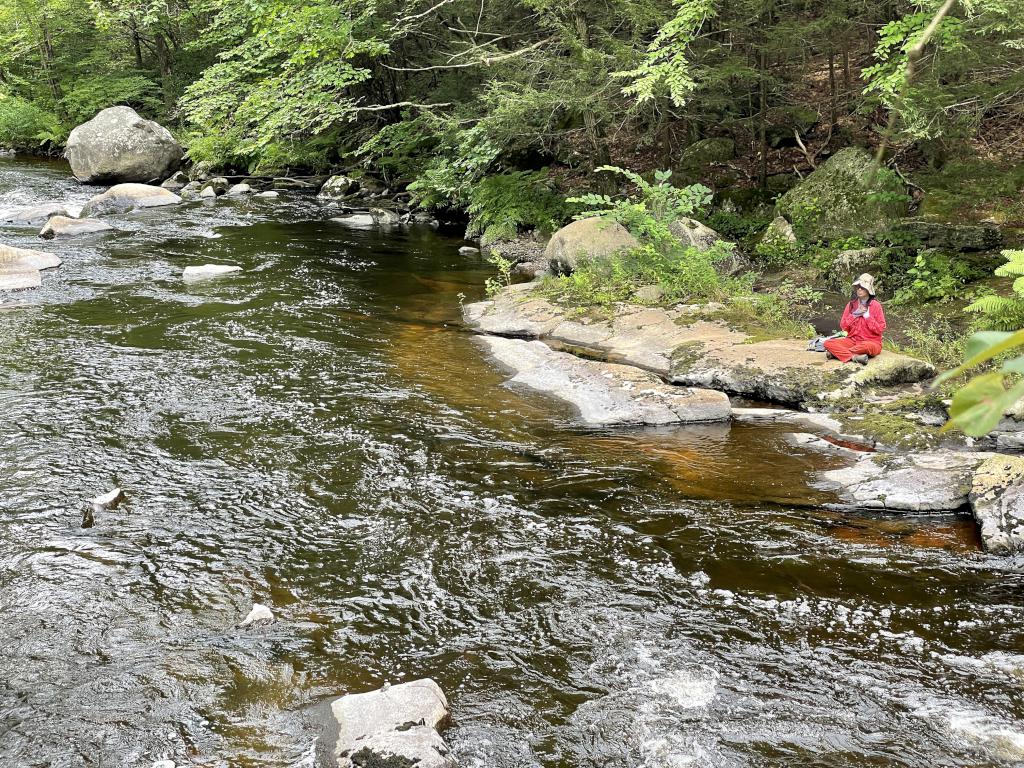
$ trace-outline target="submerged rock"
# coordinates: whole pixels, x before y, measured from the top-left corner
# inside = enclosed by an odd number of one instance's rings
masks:
[[[655,375],[630,366],[586,360],[567,353],[555,351],[541,341],[526,341],[483,335],[479,340],[496,360],[514,372],[510,383],[522,385],[557,398],[574,406],[582,422],[589,426],[633,425],[656,425],[724,421],[730,418],[729,398],[720,392],[667,385]]]
[[[116,508],[120,503],[126,499],[126,496],[121,488],[115,488],[107,493],[96,497],[91,500],[91,504],[94,510],[103,510]]]
[[[208,264],[199,266],[191,266],[184,268],[182,276],[185,281],[194,281],[212,278],[235,272],[241,272],[242,268],[238,266],[213,264]]]
[[[183,149],[168,130],[155,122],[142,118],[128,106],[117,106],[102,110],[94,118],[72,130],[67,141],[65,154],[77,179],[85,183],[96,184],[131,182],[159,182],[177,170],[183,158]]]
[[[133,210],[178,204],[182,202],[182,198],[170,191],[157,186],[134,183],[117,184],[105,192],[90,199],[82,208],[81,216],[86,217],[129,212]]]
[[[331,712],[337,728],[334,744],[329,746],[332,762],[340,768],[454,768],[455,764],[440,733],[449,719],[448,701],[440,687],[432,679],[421,679],[364,693],[342,696],[332,703]]]
[[[997,455],[985,460],[976,470],[970,490],[970,500],[974,515],[980,526],[982,542],[986,550],[999,554],[1010,554],[1024,550],[1024,458],[1016,456]]]
[[[39,236],[44,239],[52,239],[58,237],[66,237],[90,234],[114,230],[112,226],[101,220],[92,218],[77,219],[64,216],[53,216],[40,231]]]
[[[865,456],[849,467],[818,473],[822,484],[838,491],[843,500],[857,507],[906,512],[929,512],[956,511],[966,506],[972,490],[972,480],[975,470],[993,454],[949,451],[937,451],[904,455],[872,454]]]
[[[358,228],[368,228],[373,227],[377,224],[374,218],[370,213],[355,213],[344,216],[331,218],[330,221],[349,227]]]
[[[544,254],[551,270],[556,273],[570,273],[576,269],[581,260],[599,261],[607,259],[616,254],[640,247],[640,242],[619,223],[596,217],[592,217],[572,222],[555,232],[548,243]]]
[[[888,230],[905,214],[909,200],[904,185],[890,172],[883,169],[875,174],[873,183],[869,184],[874,168],[874,159],[866,150],[856,147],[848,147],[836,153],[799,184],[780,197],[776,205],[776,213],[794,223],[801,234],[810,241],[831,239],[851,235],[866,235]]]
[[[63,203],[53,202],[31,206],[0,209],[0,223],[30,225],[42,223],[54,216],[68,216],[69,212]]]

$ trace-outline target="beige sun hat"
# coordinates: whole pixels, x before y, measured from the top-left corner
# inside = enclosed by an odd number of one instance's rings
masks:
[[[853,288],[861,287],[868,291],[869,295],[873,297],[876,295],[876,291],[873,276],[867,273],[864,273],[853,282]]]

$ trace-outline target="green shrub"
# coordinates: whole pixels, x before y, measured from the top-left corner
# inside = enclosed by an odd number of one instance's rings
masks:
[[[514,239],[520,230],[536,229],[545,234],[553,232],[569,217],[572,209],[549,185],[547,171],[518,171],[486,176],[471,186],[469,193],[467,237],[481,236],[483,245],[499,241]]]
[[[27,150],[35,150],[50,144],[61,144],[66,137],[66,130],[56,115],[22,98],[14,96],[5,96],[0,93],[0,147]]]
[[[911,309],[900,312],[899,329],[895,339],[886,340],[886,346],[900,352],[926,360],[940,369],[954,368],[960,364],[964,358],[969,331],[962,327],[955,325],[949,318]]]
[[[921,303],[936,300],[949,300],[959,295],[970,276],[970,270],[945,253],[931,250],[926,250],[917,254],[913,266],[906,270],[904,284],[895,293],[891,303],[897,304]]]
[[[751,238],[764,231],[771,221],[771,217],[755,215],[745,215],[732,211],[719,209],[709,215],[705,223],[720,234],[726,239],[733,242],[740,242]]]

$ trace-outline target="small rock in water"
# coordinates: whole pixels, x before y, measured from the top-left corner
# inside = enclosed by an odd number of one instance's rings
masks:
[[[183,271],[183,279],[187,281],[205,279],[235,272],[240,272],[243,268],[236,266],[228,265],[206,264],[206,265],[186,267]]]
[[[200,191],[199,196],[202,198],[215,198],[217,195],[216,191],[210,186],[206,186]]]
[[[346,226],[358,228],[366,228],[375,226],[376,222],[373,216],[369,214],[353,214],[341,217],[334,217],[329,220]]]
[[[231,196],[247,194],[251,193],[253,191],[251,185],[244,183],[238,183],[229,188],[226,194]]]
[[[94,508],[103,509],[113,509],[127,498],[121,488],[115,488],[105,494],[96,497],[92,499],[91,503]]]
[[[266,198],[276,198],[280,196],[278,191],[271,190],[261,192],[256,195],[257,197]]]
[[[479,254],[481,252],[478,248],[470,246],[463,246],[458,249],[459,254],[465,256],[471,256]]]
[[[258,603],[254,603],[252,608],[249,613],[237,627],[244,627],[264,621],[273,621],[275,618],[271,610],[266,606]]]

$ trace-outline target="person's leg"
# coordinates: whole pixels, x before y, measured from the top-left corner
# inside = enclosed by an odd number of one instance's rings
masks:
[[[860,341],[853,345],[851,349],[851,354],[867,354],[870,358],[880,354],[882,350],[882,346],[878,342],[872,341]]]
[[[826,350],[835,358],[844,363],[850,361],[853,354],[851,351],[853,344],[848,338],[841,337],[834,339],[829,339],[824,344]]]

